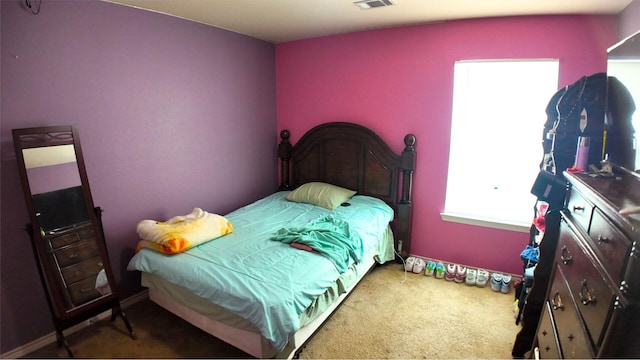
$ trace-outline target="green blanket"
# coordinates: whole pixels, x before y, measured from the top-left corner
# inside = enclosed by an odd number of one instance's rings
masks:
[[[271,240],[278,241],[289,244],[293,242],[301,243],[307,245],[330,260],[335,265],[337,270],[341,273],[345,272],[353,259],[354,262],[359,262],[363,255],[363,246],[362,239],[358,236],[353,236],[350,231],[348,223],[344,220],[336,219],[331,216],[326,217],[310,222],[307,226],[300,228],[281,228]]]

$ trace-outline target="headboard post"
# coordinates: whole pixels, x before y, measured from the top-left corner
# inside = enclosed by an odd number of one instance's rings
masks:
[[[282,130],[280,134],[281,141],[278,147],[278,155],[281,160],[281,183],[278,190],[290,190],[291,186],[290,179],[290,166],[289,164],[291,156],[291,152],[292,146],[289,140],[290,134],[289,130]]]
[[[416,165],[416,155],[415,148],[416,138],[413,134],[409,134],[405,136],[404,141],[406,146],[402,153],[401,163],[403,175],[403,182],[401,202],[411,202],[413,173],[415,169]]]
[[[411,241],[412,207],[412,189],[413,175],[416,165],[416,155],[415,148],[416,138],[413,134],[409,134],[404,137],[405,147],[401,156],[402,180],[401,198],[398,207],[398,218],[396,226],[396,241],[397,251],[403,259],[409,256]]]

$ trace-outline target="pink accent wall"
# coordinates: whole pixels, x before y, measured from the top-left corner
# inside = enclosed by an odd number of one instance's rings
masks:
[[[585,75],[606,71],[606,49],[618,41],[616,16],[533,16],[467,20],[353,33],[285,43],[276,46],[276,69],[278,130],[289,129],[293,143],[309,128],[327,121],[350,121],[370,127],[398,152],[402,151],[404,134],[412,133],[417,136],[418,161],[413,190],[414,221],[411,254],[505,272],[520,274],[523,266],[518,256],[528,241],[528,234],[441,221],[440,214],[444,208],[449,145],[452,98],[453,67],[456,60],[511,58],[558,58],[560,62],[559,88],[572,83]],[[539,112],[541,128],[546,118],[543,109],[521,109]],[[518,114],[514,114],[514,121],[518,121]],[[541,137],[536,133],[530,136]]]

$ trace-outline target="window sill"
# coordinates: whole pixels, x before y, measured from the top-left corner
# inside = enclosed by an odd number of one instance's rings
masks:
[[[477,226],[486,227],[519,232],[529,233],[531,224],[515,223],[506,222],[501,220],[488,218],[477,217],[466,214],[446,213],[440,213],[441,217],[444,221],[460,223]]]

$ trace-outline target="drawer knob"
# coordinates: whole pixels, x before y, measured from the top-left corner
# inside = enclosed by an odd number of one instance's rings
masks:
[[[573,212],[581,212],[585,210],[585,207],[584,206],[574,205],[573,208]]]
[[[556,291],[552,299],[551,298],[551,302],[553,310],[563,310],[564,308],[561,297],[559,291]]]
[[[628,282],[627,284],[626,281],[622,280],[620,284],[619,289],[624,295],[627,295],[629,288]]]
[[[609,243],[610,241],[610,239],[605,235],[600,234],[597,238],[598,243],[602,244],[605,243]]]
[[[595,303],[596,302],[596,298],[592,293],[593,290],[589,288],[588,283],[586,279],[582,280],[582,284],[580,292],[580,299],[583,305],[587,305],[591,303]]]
[[[562,249],[561,260],[564,265],[567,265],[571,263],[573,259],[569,252],[568,248],[565,246],[563,246]]]

